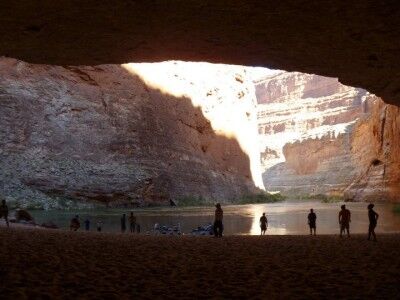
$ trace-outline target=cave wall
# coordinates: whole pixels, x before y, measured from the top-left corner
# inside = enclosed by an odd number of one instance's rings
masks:
[[[205,115],[214,109],[221,108],[228,92],[229,107],[244,106],[248,109],[255,108],[254,93],[243,88],[243,83],[234,78],[247,76],[242,68],[235,67],[224,74],[219,73],[218,67],[210,71],[226,78],[230,85],[229,89],[217,88],[214,82],[203,82],[195,79],[187,81],[198,94],[196,106],[188,95],[177,96],[151,86],[126,66],[106,65],[91,67],[67,67],[29,64],[21,61],[2,58],[0,65],[0,193],[10,201],[18,201],[22,206],[56,208],[70,201],[106,203],[111,206],[166,204],[169,198],[201,197],[210,201],[233,201],[242,195],[257,191],[252,179],[249,156],[245,153],[234,135],[225,135],[213,128],[213,124]],[[250,118],[243,109],[242,127],[255,125],[255,112]],[[180,63],[170,63],[175,65],[175,82],[181,82],[183,76]],[[225,110],[225,118],[233,118],[229,112]],[[213,95],[207,96],[211,90]],[[203,103],[198,99],[206,99]]]
[[[396,0],[377,1],[373,0],[357,1],[321,1],[291,0],[269,1],[247,0],[157,0],[153,1],[137,0],[96,1],[92,0],[45,0],[39,1],[19,0],[15,1],[2,1],[0,7],[0,55],[16,58],[33,63],[64,65],[81,65],[118,64],[131,62],[181,60],[259,66],[318,74],[337,78],[344,84],[363,88],[381,97],[388,103],[400,104],[400,79],[398,75],[400,67],[400,44],[400,6]]]

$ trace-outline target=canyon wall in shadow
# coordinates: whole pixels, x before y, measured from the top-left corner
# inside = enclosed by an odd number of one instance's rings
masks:
[[[233,201],[242,195],[257,191],[252,180],[249,158],[236,140],[216,133],[211,123],[204,115],[201,107],[194,107],[190,98],[176,97],[149,87],[139,77],[116,65],[104,65],[93,67],[66,67],[28,64],[14,59],[0,59],[0,193],[10,201],[17,201],[23,206],[52,208],[60,206],[61,202],[67,205],[70,200],[84,202],[98,201],[113,206],[165,204],[170,198],[199,197],[213,201]],[[241,85],[231,73],[233,84]]]

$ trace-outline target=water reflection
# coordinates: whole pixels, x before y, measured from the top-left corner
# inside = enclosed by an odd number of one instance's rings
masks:
[[[268,218],[268,226],[267,235],[308,234],[307,216],[310,208],[314,208],[317,215],[317,234],[339,234],[338,214],[341,203],[329,204],[314,202],[291,202],[283,203],[249,205],[235,206],[224,206],[224,220],[225,234],[241,234],[260,235],[259,219],[264,211]],[[204,225],[213,222],[214,208],[197,207],[199,208],[164,208],[135,210],[134,212],[137,217],[137,221],[141,226],[142,232],[150,231],[156,223],[168,225],[173,225],[179,223],[183,232],[188,233],[199,225]],[[95,230],[95,224],[98,219],[102,219],[104,231],[115,232],[120,232],[120,218],[123,213],[129,213],[125,210],[119,209],[108,209],[104,210],[78,211],[30,211],[38,223],[51,220],[61,228],[67,229],[71,218],[76,214],[80,215],[81,221],[88,217],[91,221],[91,229]],[[400,232],[400,214],[394,213],[392,204],[376,204],[375,209],[380,215],[376,232]],[[345,203],[352,213],[351,233],[366,233],[368,228],[367,203]]]

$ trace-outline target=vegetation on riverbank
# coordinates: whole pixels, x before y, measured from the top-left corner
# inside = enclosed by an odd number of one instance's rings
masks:
[[[176,203],[179,207],[202,206],[212,206],[218,202],[225,204],[253,204],[270,203],[274,203],[279,202],[285,200],[285,197],[278,193],[273,194],[265,192],[261,192],[257,194],[253,194],[243,195],[237,199],[233,199],[229,201],[223,200],[217,201],[219,200],[214,200],[206,199],[200,196],[187,196],[180,198],[176,199]]]
[[[31,201],[16,199],[9,197],[5,200],[7,200],[7,204],[10,210],[20,209],[31,210],[74,210],[89,209],[93,209],[104,208],[105,204],[98,203],[92,202],[85,202],[66,198],[60,197],[55,198],[50,201],[36,202],[38,201]]]
[[[309,194],[308,194],[306,195],[300,195],[294,198],[293,199],[293,200],[298,201],[319,201],[322,203],[336,203],[344,201],[344,200],[343,196],[337,195],[314,194],[313,195]]]

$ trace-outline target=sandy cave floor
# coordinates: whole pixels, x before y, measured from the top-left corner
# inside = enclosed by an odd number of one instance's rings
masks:
[[[242,298],[317,299],[321,298],[338,299],[400,299],[400,235],[382,235],[377,243],[369,242],[361,235],[341,239],[337,236],[265,236],[231,236],[220,239],[209,237],[176,237],[134,236],[126,234],[71,232],[58,230],[14,229],[0,228],[0,294],[2,299],[81,299],[94,298],[98,299],[159,298],[171,299],[182,298]]]

